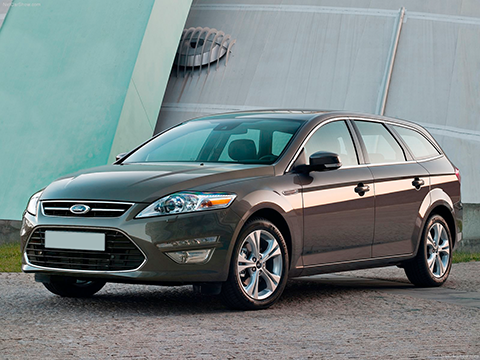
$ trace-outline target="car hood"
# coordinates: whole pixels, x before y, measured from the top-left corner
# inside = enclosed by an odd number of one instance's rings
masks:
[[[209,190],[224,184],[245,179],[274,175],[274,166],[231,164],[171,164],[139,164],[109,165],[86,170],[59,179],[50,184],[41,196],[41,200],[57,200],[62,199],[142,202],[149,203],[171,193],[186,190],[195,190],[202,191]]]

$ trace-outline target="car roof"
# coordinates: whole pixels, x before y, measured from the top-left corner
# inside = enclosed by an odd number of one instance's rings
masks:
[[[226,118],[233,119],[263,118],[278,119],[289,119],[309,121],[315,119],[328,119],[334,117],[350,117],[371,119],[407,125],[416,125],[418,124],[401,119],[384,116],[373,114],[340,110],[313,110],[309,109],[305,110],[293,109],[268,109],[264,110],[252,110],[231,112],[221,113],[198,117],[191,120],[210,120]]]
[[[198,117],[190,120],[218,120],[227,118],[230,119],[247,119],[251,118],[300,120],[308,122],[316,119],[319,122],[335,117],[351,117],[360,119],[364,118],[367,119],[383,121],[409,126],[428,134],[422,126],[416,123],[402,119],[366,113],[341,110],[316,110],[308,109],[304,110],[296,109],[267,109],[263,110],[252,110],[221,113]]]
[[[435,143],[439,147],[435,140],[432,136],[424,127],[419,124],[414,122],[396,118],[374,114],[341,110],[326,110],[304,109],[266,109],[264,110],[252,110],[231,112],[214,114],[195,118],[187,121],[208,120],[233,119],[279,119],[304,121],[312,127],[326,120],[337,117],[342,118],[350,117],[356,119],[375,120],[394,124],[402,125],[413,128],[422,133]]]
[[[328,111],[316,110],[297,110],[275,109],[270,110],[264,110],[242,111],[222,113],[198,117],[191,120],[213,120],[226,118],[231,119],[246,119],[251,118],[278,119],[282,119],[301,120],[308,121],[318,117],[318,116],[323,114],[328,113]]]

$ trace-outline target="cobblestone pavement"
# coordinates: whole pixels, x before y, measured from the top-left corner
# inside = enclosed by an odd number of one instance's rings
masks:
[[[415,289],[406,283],[402,270],[395,268],[378,269],[299,279],[290,281],[279,303],[270,309],[256,312],[235,312],[227,310],[217,298],[194,294],[189,287],[164,287],[116,284],[109,284],[95,297],[88,299],[66,299],[52,295],[40,284],[34,282],[32,275],[13,273],[0,275],[0,359],[61,359],[80,358],[84,359],[109,358],[132,359],[158,358],[193,359],[201,358],[238,359],[306,359],[310,358],[395,359],[480,359],[480,310],[474,303],[444,301],[445,296],[476,294],[480,292],[480,262],[454,265],[451,278],[444,288],[437,290],[437,295]]]

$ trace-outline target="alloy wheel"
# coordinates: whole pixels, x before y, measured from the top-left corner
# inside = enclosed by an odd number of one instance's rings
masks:
[[[272,295],[278,286],[281,280],[283,265],[282,255],[279,244],[274,236],[269,232],[265,230],[255,230],[246,236],[241,246],[237,260],[237,278],[242,289],[247,296],[255,300],[260,300],[265,299]]]
[[[428,267],[432,275],[437,278],[441,278],[447,271],[451,252],[449,238],[447,231],[441,223],[436,222],[429,228],[426,243],[426,254]]]

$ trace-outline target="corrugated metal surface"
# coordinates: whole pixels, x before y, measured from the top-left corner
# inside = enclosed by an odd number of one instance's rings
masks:
[[[339,109],[374,112],[381,92],[398,10],[403,6],[407,9],[400,38],[385,114],[419,122],[427,126],[462,171],[464,202],[480,203],[480,196],[475,187],[480,175],[471,154],[480,154],[480,7],[477,0],[373,1],[366,0],[296,1],[211,1],[203,0],[194,2],[186,26],[213,27],[230,34],[237,40],[226,67],[222,62],[218,70],[207,73],[190,72],[186,77],[171,77],[156,127],[158,131],[186,119],[203,114],[233,110],[264,108],[294,108]]]
[[[209,74],[194,72],[188,77],[171,77],[165,96],[161,117],[157,129],[164,128],[185,118],[180,109],[184,108],[194,113],[206,113],[217,112],[217,105],[221,105],[222,109],[267,108],[304,108],[349,109],[371,112],[375,110],[379,86],[383,76],[397,11],[388,11],[386,15],[371,17],[342,12],[308,11],[289,12],[285,11],[254,11],[247,9],[235,8],[231,6],[223,11],[221,7],[192,7],[186,27],[207,25],[231,34],[236,40],[227,66],[223,65]]]

